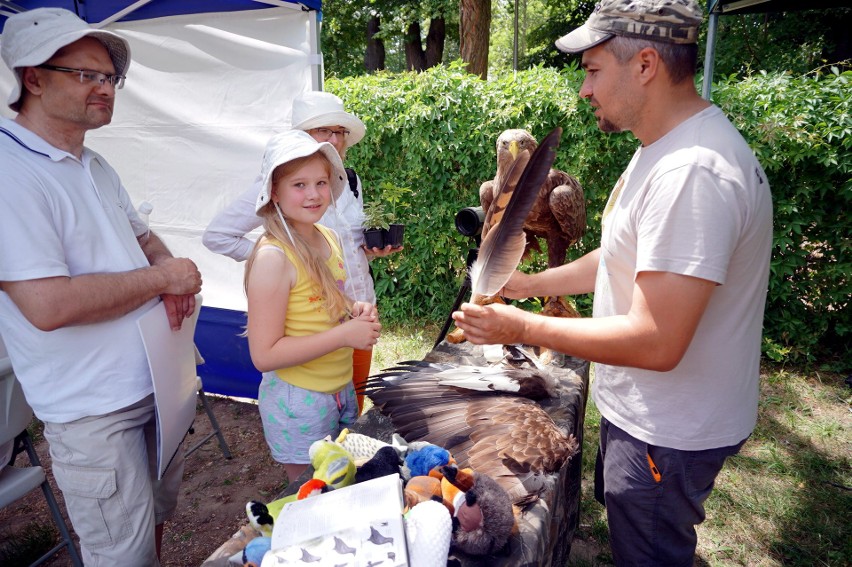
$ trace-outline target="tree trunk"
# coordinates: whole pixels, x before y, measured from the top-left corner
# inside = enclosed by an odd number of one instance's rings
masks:
[[[426,40],[426,50],[425,55],[427,68],[433,67],[442,63],[443,54],[446,31],[446,26],[444,16],[430,19],[429,31]]]
[[[380,20],[378,16],[372,16],[367,24],[367,44],[364,61],[367,72],[373,72],[385,69],[385,48],[382,39],[374,37],[380,30]]]
[[[421,29],[418,21],[414,21],[409,24],[404,41],[406,60],[406,69],[412,71],[423,71],[426,67],[426,58],[422,47],[421,36]]]
[[[460,53],[462,60],[466,62],[468,72],[478,75],[483,79],[487,79],[489,39],[491,16],[491,0],[460,0]]]

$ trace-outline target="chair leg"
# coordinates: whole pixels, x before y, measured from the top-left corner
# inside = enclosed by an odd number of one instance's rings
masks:
[[[209,404],[204,391],[202,387],[198,387],[198,395],[204,408],[212,427],[213,431],[201,439],[184,453],[188,456],[215,435],[217,437],[219,445],[226,459],[231,459],[232,455],[213,411]]]
[[[49,559],[63,547],[67,547],[73,567],[83,567],[83,561],[75,545],[61,512],[57,501],[46,478],[41,487],[45,498],[47,502],[55,523],[60,533],[62,541],[38,560],[30,565],[33,567],[37,566],[43,563]],[[31,439],[26,429],[19,437],[25,448],[30,461],[33,466],[42,466],[38,457]]]
[[[209,404],[204,391],[203,388],[198,391],[203,405],[212,425],[218,440],[220,448],[227,459],[231,459],[232,457],[231,453],[217,420]]]

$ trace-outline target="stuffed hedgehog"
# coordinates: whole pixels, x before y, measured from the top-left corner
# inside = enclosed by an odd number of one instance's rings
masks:
[[[452,544],[454,548],[472,555],[487,555],[498,551],[506,544],[514,526],[514,518],[512,504],[508,495],[491,477],[480,473],[461,471],[454,465],[447,465],[440,468],[446,480],[461,491],[454,504],[455,512],[453,524]]]

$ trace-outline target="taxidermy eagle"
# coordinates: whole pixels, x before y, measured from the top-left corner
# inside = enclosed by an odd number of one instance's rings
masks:
[[[379,410],[390,419],[396,432],[408,441],[426,441],[449,450],[460,468],[468,467],[493,479],[506,491],[514,504],[521,506],[534,502],[555,480],[556,474],[579,450],[576,439],[559,428],[547,412],[535,401],[555,396],[558,379],[545,368],[519,368],[476,366],[408,361],[368,378],[364,390]]]
[[[569,174],[555,169],[550,169],[537,191],[537,195],[523,224],[523,230],[526,236],[525,256],[532,250],[541,251],[538,239],[543,237],[547,246],[548,269],[565,264],[566,251],[582,237],[586,227],[586,215],[584,191],[579,182]],[[482,237],[486,238],[491,227],[487,221],[489,213],[503,184],[508,177],[513,162],[523,151],[534,152],[538,146],[536,139],[525,129],[508,129],[497,138],[497,170],[494,179],[484,182],[479,189],[480,202],[487,219],[483,226]],[[565,310],[573,316],[578,316],[574,310],[560,298],[552,298],[545,304],[544,313],[551,315],[564,315]]]
[[[578,241],[586,228],[585,201],[582,187],[576,179],[566,173],[551,169],[562,128],[556,128],[539,143],[525,130],[505,130],[497,140],[498,169],[495,178],[482,184],[480,188],[480,200],[485,217],[478,257],[470,272],[472,295],[471,301],[483,305],[502,301],[497,294],[520,262],[533,249],[541,251],[537,238],[545,237],[548,247],[548,267],[556,267],[564,263],[567,248]],[[561,297],[551,297],[545,303],[542,313],[549,316],[580,317],[575,309]],[[451,344],[465,341],[463,331],[457,328],[445,338]]]

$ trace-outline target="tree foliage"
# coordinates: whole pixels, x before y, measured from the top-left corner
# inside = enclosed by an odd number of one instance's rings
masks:
[[[458,0],[430,0],[426,1],[404,0],[325,0],[323,4],[322,47],[327,76],[343,77],[360,75],[382,69],[393,71],[420,70],[439,64],[449,57],[458,57]]]
[[[349,151],[348,160],[364,179],[366,200],[383,199],[381,187],[404,187],[396,207],[407,226],[404,252],[372,262],[383,321],[445,320],[462,281],[468,251],[475,243],[454,230],[454,216],[461,208],[478,204],[478,185],[495,175],[495,139],[505,128],[526,128],[539,139],[557,125],[564,130],[554,166],[575,175],[585,187],[588,213],[588,233],[568,255],[574,259],[598,246],[600,235],[600,216],[610,189],[639,143],[629,134],[605,135],[598,131],[594,117],[577,94],[583,75],[574,65],[561,70],[540,67],[483,81],[465,72],[464,63],[456,62],[421,73],[379,74],[342,80],[330,79],[326,88],[342,97],[347,107],[366,121],[369,135]],[[713,96],[746,136],[765,168],[773,191],[775,211],[775,237],[765,327],[766,353],[777,360],[814,361],[833,357],[841,365],[850,363],[852,252],[849,239],[852,229],[852,120],[850,116],[852,72],[796,77],[784,74],[759,74],[745,81],[727,80],[718,85]],[[545,259],[534,256],[527,269],[543,269]],[[589,297],[577,301],[582,311],[589,315]]]
[[[715,55],[715,77],[734,75],[744,77],[760,71],[787,71],[795,75],[801,75],[827,64],[837,63],[852,58],[852,45],[849,40],[852,27],[852,7],[818,10],[804,10],[792,12],[776,12],[723,16],[719,18],[717,47]]]
[[[852,7],[815,10],[727,15],[719,17],[715,55],[715,77],[733,74],[743,77],[759,71],[787,71],[797,74],[806,73],[824,65],[848,61],[852,56]],[[536,8],[546,14],[538,25],[532,26],[527,37],[527,54],[523,61],[522,68],[542,64],[559,67],[579,59],[577,55],[564,55],[553,46],[556,39],[584,23],[596,4],[593,0],[540,0],[542,5]],[[699,61],[703,61],[708,21],[705,16],[699,37],[700,54]]]

